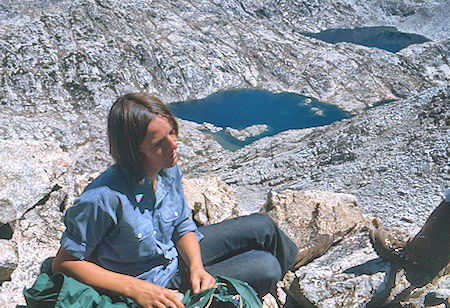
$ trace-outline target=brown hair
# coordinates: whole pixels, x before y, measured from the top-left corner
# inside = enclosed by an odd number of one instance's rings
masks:
[[[144,177],[142,165],[143,159],[139,147],[144,139],[148,125],[153,118],[158,115],[166,117],[178,136],[178,125],[173,115],[167,106],[157,98],[148,94],[142,93],[131,93],[119,97],[110,109],[108,117],[108,136],[110,148],[110,152],[117,164],[131,171],[139,180]]]

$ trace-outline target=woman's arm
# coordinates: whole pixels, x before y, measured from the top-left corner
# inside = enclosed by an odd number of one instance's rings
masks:
[[[194,232],[188,232],[181,237],[176,244],[178,250],[185,263],[186,263],[189,269],[190,274],[191,286],[192,291],[196,294],[201,290],[204,290],[214,286],[215,282],[215,278],[207,272],[204,269],[202,260],[201,256],[201,252],[199,244]]]
[[[97,289],[101,290],[106,293],[125,296],[134,300],[140,307],[149,308],[164,308],[168,307],[179,308],[184,308],[184,306],[176,295],[177,291],[168,289],[131,276],[113,272],[105,269],[91,262],[80,260],[72,256],[65,249],[60,248],[52,264],[52,273],[61,272]]]

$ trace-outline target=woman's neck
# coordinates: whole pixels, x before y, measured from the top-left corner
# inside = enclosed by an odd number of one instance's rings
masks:
[[[158,176],[158,172],[147,172],[146,177],[151,181],[152,185],[154,191],[156,191],[156,188]]]
[[[154,173],[156,172],[151,173],[147,172],[144,174],[144,178],[142,178],[139,182],[139,184],[143,184],[147,178],[152,184],[153,189],[155,192],[156,188],[157,180],[158,176],[158,172]]]
[[[145,177],[152,181],[156,181],[158,177],[158,174],[160,170],[150,170],[146,169],[144,175],[145,173]]]

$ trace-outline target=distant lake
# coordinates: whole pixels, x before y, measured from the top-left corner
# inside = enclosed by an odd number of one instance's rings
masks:
[[[352,115],[335,106],[321,102],[311,98],[292,93],[285,92],[276,94],[269,91],[253,89],[235,89],[215,93],[203,99],[186,102],[175,102],[168,105],[171,110],[176,117],[201,124],[205,122],[210,123],[217,127],[224,128],[218,132],[209,132],[224,148],[234,151],[256,140],[266,136],[271,136],[290,129],[298,129],[326,125],[339,120],[350,117]],[[226,132],[225,128],[230,127],[237,130],[242,130],[250,126],[267,124],[267,129],[256,136],[248,138],[243,141],[235,138]]]
[[[395,27],[379,26],[375,27],[366,27],[351,29],[331,29],[322,31],[318,33],[309,33],[303,32],[302,35],[315,38],[330,43],[345,42],[349,42],[369,47],[374,47],[386,50],[394,53],[410,45],[431,41],[429,39],[423,36],[416,34],[400,32]]]

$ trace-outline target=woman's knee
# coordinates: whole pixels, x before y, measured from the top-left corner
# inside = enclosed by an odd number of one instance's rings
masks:
[[[267,214],[265,214],[255,213],[248,216],[250,220],[249,225],[256,228],[261,228],[265,230],[270,230],[270,233],[278,227],[271,217]]]
[[[258,294],[263,295],[269,292],[273,289],[277,282],[282,279],[282,270],[280,265],[277,259],[271,254],[264,251],[256,251],[253,252],[255,260],[254,262],[257,264],[257,268],[253,273],[249,283],[254,287]]]
[[[247,259],[252,261],[247,262],[246,266],[248,274],[256,280],[263,281],[271,281],[275,283],[282,278],[282,271],[278,259],[270,253],[266,251],[262,250],[252,250],[246,253],[252,257]]]
[[[268,214],[264,213],[253,213],[255,214],[250,214],[249,217],[254,217],[254,219],[257,219],[261,221],[262,223],[267,224],[274,224],[274,222],[270,216]]]
[[[260,251],[258,256],[256,258],[258,265],[259,268],[263,279],[272,281],[275,283],[281,279],[282,277],[282,271],[280,265],[280,264],[277,258],[271,254],[265,251]]]

